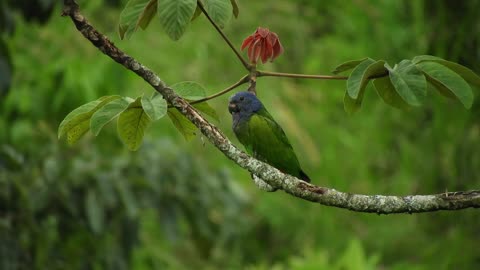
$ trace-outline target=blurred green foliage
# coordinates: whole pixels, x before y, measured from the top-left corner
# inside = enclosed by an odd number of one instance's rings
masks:
[[[161,120],[148,130],[144,145],[135,153],[128,152],[116,137],[113,125],[108,125],[99,137],[86,136],[73,148],[56,139],[57,126],[67,113],[80,105],[104,95],[121,94],[136,96],[153,92],[143,81],[103,55],[81,37],[69,20],[59,17],[61,6],[57,6],[44,26],[30,21],[19,13],[11,13],[15,28],[11,35],[2,34],[2,40],[8,50],[2,50],[2,60],[8,55],[13,67],[10,90],[0,101],[0,269],[369,269],[480,269],[478,210],[411,215],[379,216],[329,208],[302,201],[280,192],[264,193],[255,189],[247,172],[238,168],[199,136],[188,144],[167,119]],[[257,85],[260,97],[285,130],[314,183],[350,192],[374,194],[419,194],[478,188],[480,161],[480,104],[478,96],[470,111],[465,111],[459,103],[443,99],[433,93],[425,107],[405,112],[391,108],[379,100],[374,91],[366,91],[361,112],[349,117],[343,110],[345,82],[260,78]],[[278,33],[286,50],[284,55],[263,68],[286,72],[326,74],[338,63],[367,56],[393,63],[418,55],[430,54],[463,64],[480,74],[480,21],[477,15],[480,5],[479,0],[451,1],[306,1],[239,1],[240,15],[225,27],[226,33],[237,45],[258,26],[268,27]],[[169,84],[190,80],[200,82],[211,94],[237,81],[244,72],[241,65],[204,18],[200,15],[179,42],[171,42],[154,20],[147,31],[138,31],[131,40],[121,41],[116,32],[121,6],[127,2],[89,0],[79,3],[87,18],[124,50],[155,71]],[[219,126],[232,139],[225,95],[211,102],[219,113]]]

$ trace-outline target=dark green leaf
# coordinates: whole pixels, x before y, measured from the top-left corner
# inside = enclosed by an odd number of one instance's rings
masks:
[[[455,96],[467,109],[471,107],[473,103],[473,98],[474,98],[472,90],[470,86],[461,76],[450,69],[446,67],[441,64],[434,62],[429,62],[425,61],[417,64],[417,67],[424,72],[427,78],[438,91],[443,94],[450,97]]]
[[[206,0],[204,1],[205,5],[205,9],[212,19],[220,28],[224,28],[225,24],[230,20],[233,12],[233,8],[232,3],[228,0]]]
[[[117,123],[117,131],[121,139],[126,146],[129,150],[134,151],[138,149],[143,142],[144,132],[151,122],[150,118],[144,111],[141,104],[141,97],[138,97],[134,102],[130,103],[127,109],[120,114]]]
[[[197,0],[161,0],[158,4],[158,9],[157,9],[160,21],[164,29],[170,38],[174,40],[178,40],[184,33],[189,24],[190,21],[194,14],[197,4]]]
[[[90,123],[90,128],[93,134],[97,136],[103,127],[115,118],[128,107],[129,103],[126,99],[122,98],[121,99],[117,99],[110,102],[105,105],[92,115]]]
[[[163,117],[167,112],[167,107],[168,107],[167,103],[163,98],[161,95],[157,95],[152,98],[142,97],[141,102],[144,111],[145,111],[152,121],[155,121]]]
[[[411,107],[401,98],[401,96],[396,92],[395,88],[391,82],[389,77],[384,77],[373,80],[373,82],[374,86],[378,94],[384,101],[386,103],[394,107],[401,109],[407,109]]]
[[[193,105],[193,107],[194,107],[201,112],[202,112],[209,116],[218,121],[220,121],[215,109],[210,106],[207,102],[201,102]]]
[[[235,18],[238,18],[239,12],[238,4],[236,0],[230,0],[231,4],[233,8],[233,14]]]
[[[425,77],[421,71],[409,60],[403,60],[397,65],[392,69],[389,68],[390,73],[389,74],[390,80],[395,89],[405,102],[413,106],[420,106],[423,102],[426,96],[426,81]]]
[[[386,75],[388,72],[384,65],[385,65],[385,62],[381,60],[376,62],[371,59],[367,59],[356,67],[355,68],[350,75],[347,81],[347,92],[351,98],[356,99],[363,95],[365,88],[369,81],[370,77],[376,76],[384,74]]]
[[[416,64],[427,61],[434,62],[441,64],[447,67],[458,74],[459,75],[468,83],[475,86],[480,88],[480,76],[474,73],[473,71],[466,67],[456,63],[442,59],[438,57],[428,55],[424,55],[422,56],[418,56],[413,59],[413,62]]]
[[[344,98],[343,103],[344,101],[344,109],[348,114],[352,114],[358,111],[361,106],[361,99],[354,99],[349,96],[347,92],[345,92]]]
[[[194,14],[191,19],[191,21],[194,21],[201,13],[202,15],[202,12],[199,6],[197,5],[196,9],[195,10]]]
[[[120,20],[118,28],[121,39],[128,38],[140,27],[145,30],[154,16],[155,16],[157,8],[157,0],[130,0],[127,4],[123,10],[120,15]]]
[[[170,108],[172,109],[168,109],[168,115],[170,119],[176,128],[180,131],[187,141],[190,140],[195,137],[197,131],[197,127],[193,124],[183,115],[176,109],[174,108]]]
[[[180,82],[175,84],[171,86],[172,90],[173,88],[177,94],[183,98],[189,100],[197,100],[205,97],[206,96],[205,89],[199,84],[195,82],[189,81],[185,81],[187,82]]]
[[[385,67],[385,62],[382,60],[376,62],[371,59],[366,59],[365,61],[356,66],[350,75],[347,81],[347,90],[344,97],[344,108],[347,113],[352,114],[360,109],[366,87],[370,79],[369,78],[373,76],[377,76],[382,75],[387,73],[387,69]]]
[[[87,132],[90,126],[89,122],[94,113],[106,104],[114,100],[122,98],[119,96],[104,96],[97,100],[88,103],[81,106],[69,113],[61,123],[59,127],[58,134],[58,138],[63,138],[66,134],[67,138],[67,142],[71,144],[75,143],[79,138]]]
[[[347,71],[354,68],[362,62],[368,59],[366,58],[362,58],[364,59],[354,60],[348,61],[337,66],[332,72],[332,73],[337,74],[342,72]]]

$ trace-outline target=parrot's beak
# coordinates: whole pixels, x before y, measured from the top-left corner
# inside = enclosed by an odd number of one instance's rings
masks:
[[[238,108],[236,104],[234,103],[229,103],[228,109],[231,114],[235,113],[233,112],[238,112]]]

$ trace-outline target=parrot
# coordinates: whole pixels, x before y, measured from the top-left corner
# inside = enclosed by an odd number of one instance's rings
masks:
[[[298,159],[285,133],[279,124],[273,118],[256,95],[251,92],[246,91],[242,91],[233,95],[229,101],[228,109],[232,117],[232,128],[234,133],[239,141],[245,148],[247,152],[255,158],[271,165],[284,173],[289,174],[310,183],[310,179],[300,166]]]

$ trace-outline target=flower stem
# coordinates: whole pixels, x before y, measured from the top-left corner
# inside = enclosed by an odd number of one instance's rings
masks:
[[[238,51],[233,45],[232,43],[219,27],[212,19],[206,11],[201,1],[197,1],[199,9],[205,14],[205,15],[209,21],[214,27],[224,40],[226,42],[236,55],[238,59],[242,62],[243,66],[248,70],[251,68],[247,61],[242,57]]]

